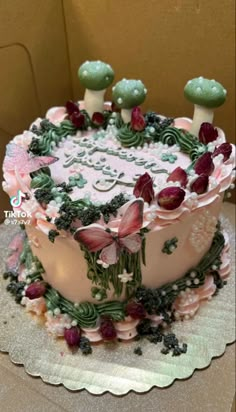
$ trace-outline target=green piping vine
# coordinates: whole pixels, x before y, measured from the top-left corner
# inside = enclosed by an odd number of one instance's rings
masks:
[[[145,297],[152,306],[150,308],[145,307],[149,313],[159,313],[171,305],[178,295],[187,288],[196,288],[203,285],[207,272],[211,272],[214,264],[218,269],[221,263],[220,256],[225,243],[223,234],[217,229],[210,248],[198,265],[190,270],[180,279],[157,289],[147,289],[143,286],[137,289],[135,296],[140,301],[140,296]],[[78,321],[79,326],[84,327],[96,327],[100,316],[108,316],[117,321],[123,320],[125,316],[125,306],[127,302],[122,302],[116,301],[93,304],[88,302],[84,302],[79,304],[74,304],[63,297],[54,289],[47,284],[47,290],[44,296],[45,298],[48,310],[54,311],[58,307],[62,313],[68,313],[72,318]],[[36,280],[42,280],[41,274],[44,272],[42,265],[33,255],[29,245],[28,240],[25,240],[24,249],[21,255],[21,263],[29,269],[34,261],[36,267],[35,271],[26,277],[32,281]],[[196,275],[195,278],[199,280],[196,285],[191,275],[194,271]],[[158,298],[155,303],[152,299],[154,295]]]

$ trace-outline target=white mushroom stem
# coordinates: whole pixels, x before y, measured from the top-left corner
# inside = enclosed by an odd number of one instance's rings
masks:
[[[202,123],[207,122],[212,124],[214,116],[214,112],[212,108],[207,108],[202,106],[196,105],[194,105],[194,110],[193,121],[189,132],[198,137],[199,130],[201,126]]]
[[[132,110],[130,109],[121,109],[121,115],[122,119],[124,122],[125,123],[129,123],[131,120],[131,116]]]
[[[93,115],[93,113],[98,112],[102,113],[104,109],[104,96],[106,89],[100,90],[101,91],[96,91],[88,89],[85,90],[84,101],[84,107],[85,109],[88,113],[91,119]]]

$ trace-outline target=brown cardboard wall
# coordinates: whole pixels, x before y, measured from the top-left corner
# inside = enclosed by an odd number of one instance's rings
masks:
[[[63,4],[61,0],[49,0],[45,1],[39,0],[0,0],[0,135],[0,166],[5,152],[5,147],[11,136],[18,134],[29,126],[33,119],[44,114],[48,107],[58,104],[63,104],[66,98],[71,95],[71,86],[64,25]],[[0,217],[4,209],[9,210],[9,201],[1,189],[0,202]],[[0,167],[0,179],[2,182],[1,167]]]
[[[1,166],[6,144],[12,136],[27,128],[33,119],[44,114],[48,107],[63,104],[69,97],[79,98],[84,92],[77,79],[77,68],[85,59],[101,59],[109,62],[114,68],[116,75],[115,82],[124,77],[142,78],[148,89],[147,100],[144,105],[145,109],[152,108],[164,114],[176,116],[185,115],[191,117],[193,107],[183,98],[183,87],[189,78],[201,75],[219,80],[229,91],[227,103],[216,111],[215,122],[225,130],[230,141],[234,142],[235,130],[235,53],[234,0],[223,0],[219,2],[214,0],[147,0],[46,0],[0,0],[0,164]],[[3,210],[9,208],[9,201],[1,190],[0,195],[0,220],[3,215]],[[0,181],[2,179],[0,166]]]
[[[183,88],[188,79],[201,75],[205,77],[214,78],[223,83],[228,92],[228,98],[226,104],[216,111],[215,122],[224,128],[230,141],[234,142],[235,130],[235,41],[234,18],[234,0],[228,0],[166,0],[162,1],[156,0],[91,0],[67,0],[64,2],[74,94],[77,99],[84,92],[77,79],[77,68],[86,59],[99,59],[107,61],[111,64],[116,73],[115,82],[124,77],[142,79],[148,90],[148,94],[144,107],[154,109],[165,114],[177,116],[183,115],[192,116],[193,106],[183,98]]]

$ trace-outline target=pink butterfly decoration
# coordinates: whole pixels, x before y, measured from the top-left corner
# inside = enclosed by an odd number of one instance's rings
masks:
[[[10,172],[11,171],[17,171],[22,174],[28,174],[36,171],[41,168],[49,165],[57,161],[58,158],[51,156],[31,156],[26,150],[14,143],[7,144],[6,156],[4,160],[3,167],[4,171]]]
[[[86,227],[79,228],[74,235],[75,240],[76,240],[82,244],[91,252],[96,252],[101,250],[100,257],[101,260],[109,265],[114,264],[118,261],[120,253],[124,249],[131,253],[135,253],[139,251],[141,247],[142,241],[141,235],[137,233],[141,228],[143,224],[143,211],[144,203],[142,199],[136,199],[129,205],[121,219],[118,230],[118,234],[98,224],[92,224]]]

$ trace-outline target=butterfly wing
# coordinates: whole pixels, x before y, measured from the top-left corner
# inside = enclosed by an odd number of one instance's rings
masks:
[[[8,246],[9,253],[6,262],[6,270],[10,272],[10,270],[14,272],[18,270],[19,266],[19,259],[24,247],[25,236],[24,232],[21,231],[21,232],[15,235],[13,239]]]
[[[133,234],[128,236],[127,236],[119,240],[119,244],[122,246],[131,253],[136,253],[140,250],[142,242],[141,236],[138,234]]]
[[[20,173],[25,173],[20,170],[25,168],[29,160],[29,154],[23,148],[19,146],[14,143],[9,143],[6,148],[6,155],[4,160],[3,167],[4,171],[9,171],[7,172],[13,171],[17,168]]]
[[[119,227],[118,234],[119,238],[122,238],[127,236],[138,231],[139,231],[142,226],[143,222],[143,210],[144,204],[143,199],[139,198],[133,201],[126,210],[121,220],[120,226]]]
[[[30,156],[25,149],[14,143],[7,144],[6,156],[4,160],[3,167],[5,171],[13,171],[17,170],[20,173],[24,174],[28,174],[34,172],[42,167],[47,166],[53,163],[59,159],[52,156],[44,156],[30,157]]]
[[[117,263],[119,256],[119,249],[120,249],[116,241],[112,241],[114,242],[110,245],[104,248],[100,254],[100,259],[104,262],[110,265]]]
[[[43,167],[49,166],[51,164],[55,163],[58,159],[57,157],[51,156],[36,156],[38,157],[33,157],[29,159],[28,166],[28,173],[31,173]]]
[[[91,224],[91,225],[77,229],[77,230],[74,235],[74,239],[83,245],[91,252],[95,252],[99,251],[103,249],[107,246],[111,245],[114,241],[113,237],[111,233],[107,232],[103,226],[96,224]]]

